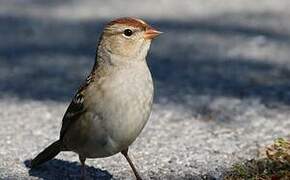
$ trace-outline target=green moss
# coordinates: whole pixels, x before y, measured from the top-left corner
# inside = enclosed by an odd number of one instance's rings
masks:
[[[233,170],[238,173],[240,177],[246,177],[248,173],[247,172],[247,168],[243,165],[245,164],[236,164],[233,166]]]
[[[281,180],[290,180],[290,141],[280,138],[275,141],[273,145],[266,147],[265,150],[266,157],[250,160],[243,162],[232,165],[234,166],[225,174],[224,179],[229,180],[249,179],[250,180],[270,180],[274,179]]]

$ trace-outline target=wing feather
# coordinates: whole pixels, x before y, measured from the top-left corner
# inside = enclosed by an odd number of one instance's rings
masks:
[[[90,84],[92,81],[92,74],[88,76],[84,84],[81,86],[68,107],[66,112],[63,118],[62,122],[62,126],[60,134],[60,139],[62,139],[69,128],[75,121],[79,120],[81,115],[86,111],[86,109],[84,105],[84,95],[87,88]]]

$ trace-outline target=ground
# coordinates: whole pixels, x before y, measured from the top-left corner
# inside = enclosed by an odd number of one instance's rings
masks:
[[[69,0],[40,2],[33,0],[24,1],[2,0],[0,8],[0,168],[0,179],[78,179],[81,171],[77,156],[70,152],[63,152],[53,160],[36,170],[30,170],[27,166],[30,159],[47,146],[58,138],[62,117],[75,91],[89,72],[94,60],[96,43],[103,26],[109,20],[121,16],[132,16],[142,18],[165,33],[152,43],[148,61],[155,83],[155,95],[153,111],[149,122],[140,136],[132,146],[130,152],[144,179],[222,179],[233,164],[258,157],[261,148],[271,143],[278,137],[290,138],[290,50],[290,15],[289,11],[290,3],[286,0],[272,0],[254,1],[250,0],[166,1],[149,1],[139,2],[131,0],[125,1],[94,1],[90,0],[78,1]],[[87,161],[89,176],[93,179],[134,179],[133,175],[124,158],[120,154],[104,159],[92,159]]]

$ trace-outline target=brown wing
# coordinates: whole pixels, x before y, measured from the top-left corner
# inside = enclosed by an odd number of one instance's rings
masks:
[[[86,81],[80,88],[74,97],[72,101],[67,109],[62,121],[62,126],[60,134],[60,138],[61,140],[64,136],[70,125],[72,124],[79,119],[79,118],[86,110],[83,103],[84,101],[84,94],[87,88],[90,84],[92,80],[92,75],[90,75],[86,80]]]

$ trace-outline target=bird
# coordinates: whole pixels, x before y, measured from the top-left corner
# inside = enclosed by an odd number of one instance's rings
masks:
[[[91,72],[76,93],[63,116],[59,139],[50,145],[31,160],[31,168],[34,168],[53,158],[62,151],[71,151],[78,154],[81,165],[81,177],[83,180],[86,176],[85,162],[87,158],[102,158],[121,153],[128,162],[137,180],[142,179],[131,159],[128,152],[130,146],[139,135],[147,122],[151,113],[154,93],[154,88],[151,73],[148,67],[146,58],[152,41],[154,39],[162,33],[151,26],[141,19],[129,17],[124,17],[113,20],[105,25],[104,29],[100,36],[97,46],[95,61]]]

